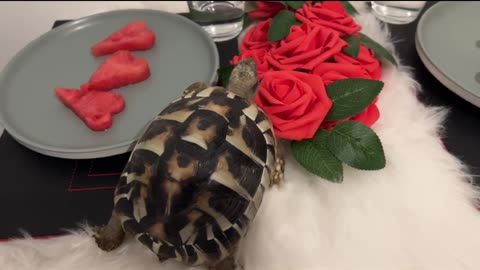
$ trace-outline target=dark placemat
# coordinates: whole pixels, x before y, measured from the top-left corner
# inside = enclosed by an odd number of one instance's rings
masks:
[[[3,174],[3,186],[0,190],[0,212],[4,215],[0,224],[0,239],[19,235],[19,229],[23,229],[34,236],[43,235],[49,235],[62,233],[62,228],[74,228],[78,222],[88,221],[94,224],[104,223],[110,212],[113,205],[112,199],[113,191],[117,178],[114,174],[122,170],[121,166],[129,157],[122,155],[106,159],[90,160],[70,160],[48,157],[29,150],[16,142],[8,133],[4,132],[0,140],[0,157]]]
[[[32,151],[24,147],[15,141],[9,133],[5,131],[0,139],[0,168],[2,172],[3,185],[0,191],[0,211],[3,215],[0,225],[0,239],[21,236],[20,229],[24,230],[33,236],[39,236],[63,234],[65,229],[76,229],[80,223],[87,222],[91,225],[103,224],[107,222],[113,205],[113,190],[119,175],[128,159],[129,153],[106,158],[83,160],[69,160],[45,156]],[[237,39],[216,43],[220,58],[221,67],[228,65],[229,60],[238,53],[237,46]],[[53,28],[69,21],[63,19],[54,23]]]

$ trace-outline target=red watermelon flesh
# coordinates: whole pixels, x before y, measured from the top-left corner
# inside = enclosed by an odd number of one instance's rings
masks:
[[[127,50],[132,51],[143,50],[147,50],[153,47],[156,39],[155,33],[147,27],[146,23],[142,21],[134,21],[129,23],[120,29],[113,33],[105,39],[94,45],[91,49],[92,54],[97,57],[113,53],[120,50]]]
[[[122,50],[114,53],[105,61],[98,68],[92,75],[87,83],[82,85],[81,89],[85,91],[107,91],[143,81],[150,77],[150,70],[149,63],[144,58],[136,58],[130,51]]]
[[[113,115],[119,113],[125,109],[125,101],[121,95],[113,92],[85,91],[81,91],[76,89],[60,88],[56,88],[55,93],[61,102],[70,109],[91,129],[95,131],[103,131],[111,127],[113,122]]]

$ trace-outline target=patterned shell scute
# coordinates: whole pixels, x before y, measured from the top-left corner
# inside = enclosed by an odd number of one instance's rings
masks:
[[[153,120],[135,147],[121,177],[115,193],[115,208],[121,217],[123,227],[162,259],[172,258],[193,265],[222,259],[234,249],[239,239],[245,235],[247,228],[259,209],[264,193],[270,182],[270,175],[274,168],[275,144],[271,123],[262,111],[254,104],[220,87],[210,87],[189,94],[173,102]]]

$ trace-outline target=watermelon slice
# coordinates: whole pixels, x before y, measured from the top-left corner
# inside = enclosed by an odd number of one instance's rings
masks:
[[[97,57],[113,53],[120,50],[128,50],[132,51],[143,50],[147,50],[153,47],[156,39],[155,33],[147,27],[144,21],[133,21],[126,25],[109,36],[103,40],[94,45],[91,49],[92,54]]]
[[[138,83],[145,80],[150,77],[150,68],[147,60],[140,58],[136,58],[130,51],[122,50],[114,53],[105,61],[98,68],[92,75],[87,83],[82,85],[81,89],[85,91],[107,91],[131,84]]]
[[[62,103],[70,109],[91,129],[95,131],[103,131],[112,126],[113,120],[113,115],[119,113],[125,109],[125,102],[122,96],[114,92],[82,91],[75,89],[61,88],[57,88],[54,90],[56,95]]]

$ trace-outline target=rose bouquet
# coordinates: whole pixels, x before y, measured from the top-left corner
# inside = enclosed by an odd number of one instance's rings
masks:
[[[256,22],[246,33],[241,41],[239,52],[230,62],[231,66],[219,70],[220,78],[228,78],[228,74],[238,62],[246,58],[253,58],[256,62],[259,79],[259,89],[254,101],[272,120],[276,137],[291,142],[290,146],[294,157],[306,170],[330,181],[339,182],[343,180],[343,163],[355,168],[365,170],[378,170],[386,166],[382,143],[371,127],[381,116],[376,104],[378,95],[383,87],[382,77],[382,68],[386,63],[396,64],[395,59],[385,48],[361,32],[361,28],[352,16],[357,12],[347,1],[256,1],[257,8],[249,13],[248,17]],[[229,82],[222,79],[224,85]]]

